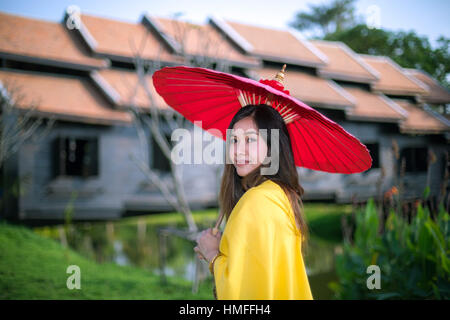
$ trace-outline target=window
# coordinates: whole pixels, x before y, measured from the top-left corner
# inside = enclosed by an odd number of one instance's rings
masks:
[[[83,177],[98,176],[98,138],[83,138],[63,137],[59,137],[54,140],[53,150],[54,158],[54,176],[76,176]]]
[[[165,173],[171,171],[170,164],[169,160],[166,158],[155,139],[152,134],[151,138],[152,142],[152,153],[151,155],[152,163],[151,165],[152,169],[160,171]],[[173,142],[171,140],[171,135],[163,134],[163,137],[165,137],[169,144],[170,148],[174,147],[173,146]]]
[[[370,155],[372,159],[372,164],[371,169],[374,168],[380,168],[379,153],[379,143],[365,143],[366,146],[369,151]]]
[[[405,173],[422,172],[426,172],[427,170],[428,155],[428,151],[427,147],[409,147],[401,149],[400,156],[398,167],[400,172],[401,168],[401,164],[402,158],[405,158]]]

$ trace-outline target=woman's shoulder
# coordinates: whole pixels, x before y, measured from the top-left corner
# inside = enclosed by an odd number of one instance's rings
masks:
[[[235,208],[236,212],[230,216],[240,216],[240,221],[247,221],[253,223],[256,221],[262,221],[274,223],[279,226],[281,225],[291,229],[295,224],[295,220],[291,205],[287,196],[283,188],[277,183],[271,180],[267,180],[257,186],[248,189],[241,198]]]
[[[251,188],[245,192],[241,199],[243,203],[251,204],[251,206],[264,207],[271,207],[271,209],[278,208],[288,212],[292,209],[291,208],[288,197],[282,187],[277,183],[271,180],[267,180],[256,186]]]
[[[286,200],[287,198],[285,193],[281,186],[277,183],[269,179],[268,179],[258,185],[247,190],[245,194],[243,195],[252,198],[258,197],[283,198],[279,200]]]

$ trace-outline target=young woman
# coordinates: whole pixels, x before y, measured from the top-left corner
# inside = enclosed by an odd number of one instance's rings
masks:
[[[291,140],[285,122],[277,110],[265,104],[244,106],[234,116],[228,128],[232,131],[226,142],[228,160],[225,165],[220,191],[219,204],[226,217],[226,224],[223,234],[212,235],[212,229],[204,230],[197,240],[197,245],[194,249],[200,258],[206,259],[210,264],[210,269],[213,273],[217,299],[313,299],[306,272],[302,252],[305,247],[308,230],[303,213],[302,196],[305,190],[300,186],[291,146]],[[271,161],[279,161],[277,173],[264,175],[260,169],[271,166]],[[278,154],[272,154],[273,144],[271,130],[278,130]],[[266,129],[267,134],[261,135],[262,129]],[[270,158],[269,162],[264,161],[265,157]]]

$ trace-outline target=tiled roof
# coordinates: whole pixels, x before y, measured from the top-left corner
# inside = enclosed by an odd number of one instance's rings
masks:
[[[100,124],[131,124],[131,115],[122,108],[129,106],[133,95],[135,106],[146,109],[149,105],[149,100],[135,72],[116,69],[104,69],[109,66],[107,60],[92,57],[82,42],[81,35],[97,56],[113,57],[130,61],[145,41],[142,53],[143,58],[152,60],[160,58],[166,64],[179,64],[184,61],[177,53],[179,38],[175,37],[175,26],[192,27],[194,31],[183,37],[188,55],[202,55],[205,46],[207,54],[256,71],[260,78],[272,79],[280,69],[272,67],[259,67],[259,59],[317,68],[318,75],[288,67],[286,73],[285,88],[295,97],[313,107],[331,108],[344,110],[349,120],[389,122],[399,123],[402,133],[433,133],[448,132],[449,122],[444,118],[404,100],[391,100],[383,94],[414,96],[420,95],[423,101],[431,103],[450,103],[450,92],[425,73],[412,69],[403,69],[389,58],[356,54],[342,43],[322,41],[303,41],[289,31],[270,29],[211,19],[209,24],[199,26],[160,18],[152,18],[159,28],[148,25],[147,16],[138,24],[82,14],[82,30],[76,33],[67,29],[64,23],[55,23],[0,13],[0,56],[13,57],[20,61],[31,60],[37,63],[60,65],[75,69],[92,69],[90,78],[0,69],[0,80],[3,85],[18,86],[25,99],[22,106],[27,106],[34,101],[38,102],[38,111],[66,120]],[[370,83],[373,93],[355,86],[337,84],[331,79]],[[165,102],[154,90],[153,84],[149,76],[148,83],[158,108],[167,109]]]
[[[182,61],[179,57],[172,55],[162,43],[157,39],[155,35],[148,30],[147,27],[140,23],[133,23],[121,21],[95,16],[85,14],[81,14],[81,21],[86,29],[95,41],[95,47],[91,48],[97,53],[111,56],[133,58],[139,53],[144,59],[155,60],[159,59],[163,61],[176,63]]]
[[[144,108],[149,108],[150,101],[142,85],[139,84],[138,77],[136,72],[109,69],[105,69],[97,72],[103,79],[110,88],[101,88],[106,91],[113,89],[114,93],[118,95],[117,104],[123,106],[130,106],[133,102],[137,107]],[[152,93],[153,94],[154,102],[158,108],[163,109],[169,108],[168,107],[160,95],[156,93],[150,76],[148,76],[148,86]]]
[[[424,101],[434,104],[443,104],[450,103],[450,91],[441,85],[434,79],[430,75],[423,71],[415,69],[403,69],[409,76],[412,76],[428,86],[429,90],[429,95],[424,97]]]
[[[328,59],[327,65],[319,68],[319,75],[321,76],[338,80],[344,80],[368,83],[377,81],[378,77],[377,72],[364,62],[361,58],[342,42],[338,42],[318,40],[311,40],[310,42],[323,53]]]
[[[36,104],[36,112],[55,115],[57,119],[97,124],[122,124],[131,122],[131,117],[127,112],[115,110],[110,105],[97,89],[93,87],[89,80],[75,77],[56,75],[51,75],[40,73],[16,72],[0,70],[0,81],[4,87],[23,96],[23,99],[17,102],[19,108],[26,108]],[[12,98],[15,99],[14,92]]]
[[[326,63],[319,53],[315,52],[315,48],[306,41],[304,41],[288,31],[265,28],[228,21],[225,21],[226,25],[239,35],[245,41],[250,45],[251,49],[249,53],[262,59],[312,67],[321,66]],[[229,38],[234,39],[231,33]],[[227,32],[227,30],[222,31]]]
[[[359,55],[363,60],[379,73],[379,81],[375,82],[372,87],[374,90],[382,92],[386,94],[399,95],[428,95],[428,88],[424,84],[409,76],[403,71],[404,70],[388,57],[381,56]]]
[[[155,17],[146,17],[158,26],[161,33],[168,36],[180,46],[184,48],[186,54],[191,55],[212,57],[234,62],[252,67],[259,65],[259,61],[253,57],[245,55],[240,52],[228,41],[224,37],[221,33],[210,24],[203,25],[199,25],[177,20]]]
[[[64,64],[74,68],[81,66],[93,68],[107,67],[107,62],[101,59],[89,57],[87,51],[79,41],[70,35],[71,30],[68,30],[64,24],[51,22],[12,15],[0,12],[0,55],[14,56],[24,58],[38,60],[42,63],[50,64],[55,63]]]
[[[408,112],[408,116],[405,120],[401,122],[400,126],[400,130],[402,133],[421,134],[444,133],[442,132],[450,131],[450,126],[446,124],[441,120],[430,112],[425,110],[420,107],[409,102],[404,100],[395,100],[395,102]]]
[[[343,89],[350,94],[355,99],[355,107],[347,112],[347,118],[351,120],[377,121],[384,122],[397,122],[407,116],[407,113],[393,101],[382,94],[370,92],[361,88],[355,87],[349,87],[347,86]]]
[[[316,76],[303,72],[290,70],[286,70],[285,85],[285,89],[290,90],[290,95],[306,103],[312,107],[325,107],[343,109],[353,105],[353,102],[349,96],[336,84],[333,81],[320,78]],[[264,68],[255,70],[259,77],[265,79],[272,79],[277,73],[279,70],[278,68]]]

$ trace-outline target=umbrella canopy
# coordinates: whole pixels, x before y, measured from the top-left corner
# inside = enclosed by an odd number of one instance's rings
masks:
[[[291,96],[281,83],[284,74],[284,70],[276,76],[276,80],[263,80],[258,81],[230,74],[208,69],[182,66],[162,68],[153,74],[153,82],[156,90],[163,98],[168,105],[183,115],[191,122],[200,121],[202,129],[207,130],[214,128],[219,130],[221,135],[210,132],[222,139],[226,140],[226,131],[233,117],[239,109],[248,104],[268,104],[277,110],[283,118],[289,132],[296,166],[333,173],[341,173],[348,174],[362,172],[370,168],[372,164],[372,159],[366,146],[336,123],[301,101]]]

